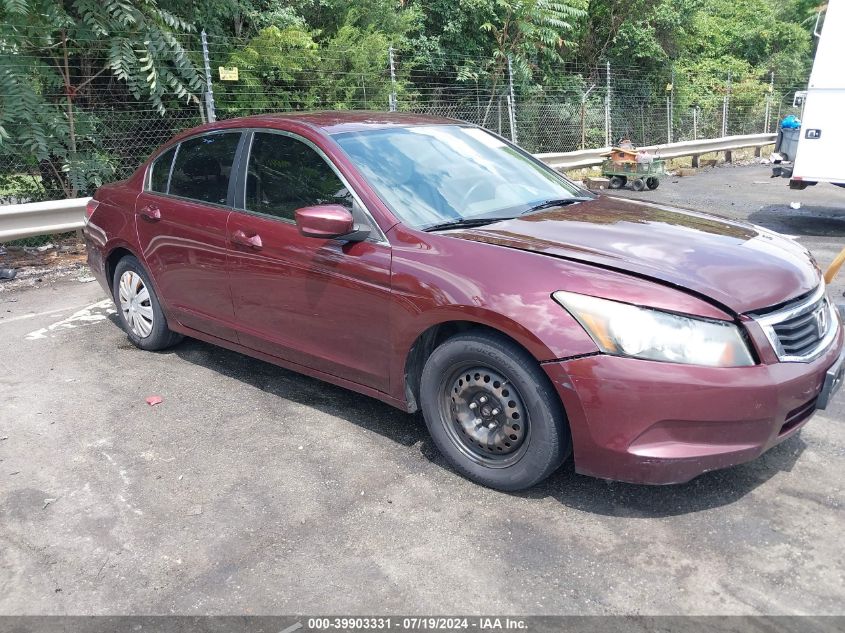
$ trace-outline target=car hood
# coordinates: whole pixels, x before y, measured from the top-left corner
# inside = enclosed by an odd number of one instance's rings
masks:
[[[572,205],[552,208],[477,228],[462,229],[448,232],[454,237],[585,262],[646,277],[702,295],[738,314],[776,305],[811,291],[820,283],[821,273],[806,249],[794,241],[762,228],[717,217],[658,205],[605,197]]]

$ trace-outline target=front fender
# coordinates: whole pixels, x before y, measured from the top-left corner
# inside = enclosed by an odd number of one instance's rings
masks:
[[[429,234],[405,229],[399,226],[389,235],[394,246],[392,266],[394,365],[391,369],[391,390],[397,398],[403,396],[405,362],[417,339],[432,326],[457,321],[477,323],[501,332],[518,342],[539,362],[570,358],[599,352],[597,346],[579,323],[551,297],[555,291],[565,290],[687,314],[726,319],[731,317],[704,300],[675,288],[630,275],[578,262],[490,244],[452,238],[445,234]]]

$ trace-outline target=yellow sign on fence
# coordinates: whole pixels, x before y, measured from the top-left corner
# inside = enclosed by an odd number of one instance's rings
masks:
[[[225,67],[221,66],[217,69],[219,69],[220,80],[225,81],[238,81],[239,76],[237,67]]]

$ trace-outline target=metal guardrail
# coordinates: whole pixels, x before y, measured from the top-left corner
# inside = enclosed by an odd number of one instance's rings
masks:
[[[60,200],[0,206],[0,242],[8,241],[33,236],[63,233],[81,229],[84,224],[86,203],[92,198],[77,198]]]
[[[752,147],[758,148],[775,143],[776,134],[754,134],[752,135],[742,135],[692,141],[686,141],[668,144],[646,146],[637,148],[650,152],[660,158],[667,159],[690,156],[697,157],[703,154],[722,151],[729,152],[735,150]],[[555,169],[566,170],[582,168],[600,165],[604,159],[603,154],[611,151],[610,147],[575,151],[571,152],[534,154]]]
[[[72,199],[0,206],[0,242],[34,236],[60,233],[81,229],[84,223],[85,207],[90,198]],[[665,159],[689,156],[697,157],[703,154],[723,151],[727,152],[750,147],[758,148],[775,142],[776,134],[753,134],[649,146],[641,148]],[[569,152],[536,154],[535,156],[556,169],[567,170],[600,165],[604,159],[601,154],[610,151],[609,147]]]

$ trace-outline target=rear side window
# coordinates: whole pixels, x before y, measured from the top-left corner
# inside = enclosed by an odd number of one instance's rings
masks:
[[[154,192],[163,193],[167,193],[167,189],[171,166],[177,148],[174,146],[155,160],[150,167],[150,171],[149,190]]]
[[[246,206],[248,210],[293,221],[295,209],[320,204],[340,204],[351,210],[353,206],[353,197],[334,171],[320,155],[305,143],[285,135],[259,132],[254,135],[249,162],[246,184]]]
[[[170,181],[169,194],[215,204],[226,204],[230,176],[235,154],[240,137],[240,132],[233,133],[217,133],[195,138],[182,142],[174,163]]]

